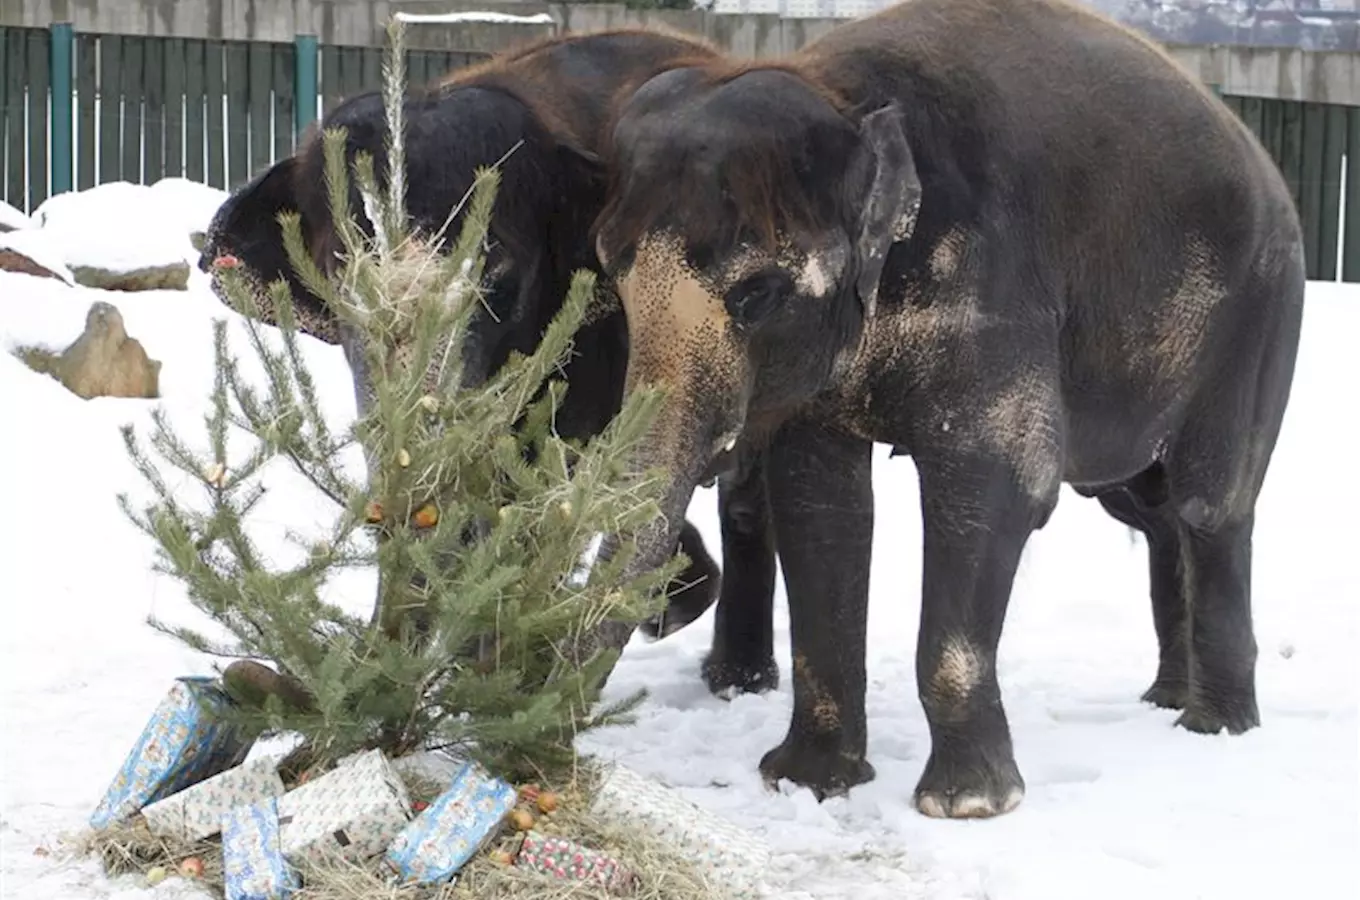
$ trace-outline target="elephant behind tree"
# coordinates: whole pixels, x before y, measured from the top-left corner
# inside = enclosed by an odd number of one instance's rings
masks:
[[[597,269],[588,227],[603,203],[604,177],[597,150],[605,135],[611,100],[677,59],[713,59],[714,50],[689,38],[635,29],[554,38],[501,54],[480,65],[457,71],[438,83],[410,90],[404,102],[407,207],[414,226],[434,234],[470,192],[477,167],[500,165],[502,177],[491,220],[483,286],[485,310],[474,318],[462,348],[465,384],[474,387],[503,365],[512,351],[530,353],[564,302],[574,270]],[[335,271],[343,248],[330,218],[320,129],[347,129],[347,159],[369,152],[382,184],[386,174],[386,118],[379,91],[347,98],[303,140],[296,153],[254,177],[223,204],[208,229],[199,267],[208,272],[221,254],[236,255],[261,283],[285,278],[291,289],[301,330],[345,349],[361,413],[367,406],[369,376],[355,345],[323,303],[300,282],[288,262],[277,217],[282,211],[297,210],[307,248],[322,271]],[[620,409],[627,356],[627,329],[616,299],[578,331],[564,377],[570,387],[554,424],[563,437],[582,440],[600,432]],[[723,580],[697,529],[685,520],[677,541],[692,563],[671,585],[666,613],[641,627],[650,637],[666,636],[701,615],[717,597]],[[750,606],[768,622],[773,588],[771,576],[764,593],[725,600],[726,606]],[[749,585],[745,557],[727,553],[724,560],[736,589]],[[352,178],[349,205],[363,231],[373,234]],[[748,566],[757,572],[773,571],[773,549],[752,557]],[[755,658],[741,669],[762,672],[772,666],[772,648]],[[444,247],[451,247],[461,230],[461,213],[443,233]],[[611,298],[611,285],[602,279],[598,293]]]

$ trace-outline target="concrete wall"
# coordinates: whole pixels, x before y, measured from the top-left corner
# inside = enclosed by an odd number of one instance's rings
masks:
[[[840,19],[784,19],[771,15],[720,15],[697,11],[634,11],[617,4],[574,4],[478,0],[0,0],[0,25],[46,26],[55,21],[71,21],[78,31],[241,40],[291,41],[295,33],[316,33],[322,43],[381,46],[387,21],[394,12],[439,13],[462,11],[496,11],[518,15],[549,14],[554,26],[474,23],[410,26],[407,33],[410,46],[433,49],[496,50],[558,30],[576,32],[623,26],[667,27],[701,35],[737,56],[760,57],[790,52],[845,22]],[[1220,84],[1227,94],[1360,105],[1360,54],[1242,46],[1177,46],[1169,48],[1179,63],[1203,81]]]

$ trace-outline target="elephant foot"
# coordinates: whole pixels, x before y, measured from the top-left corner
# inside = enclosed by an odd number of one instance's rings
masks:
[[[1183,681],[1164,681],[1159,677],[1142,695],[1140,699],[1144,702],[1150,703],[1159,708],[1181,710],[1186,707],[1188,700],[1188,685]]]
[[[758,694],[775,690],[779,683],[779,668],[772,655],[761,659],[742,659],[714,650],[705,656],[701,668],[702,676],[710,692],[723,699],[729,700],[739,694],[747,693]]]
[[[1249,697],[1237,702],[1210,703],[1203,699],[1192,699],[1176,721],[1176,725],[1194,733],[1205,734],[1216,734],[1225,730],[1232,735],[1239,735],[1260,725],[1259,712],[1254,698]]]
[[[768,788],[774,788],[782,778],[811,790],[819,802],[834,797],[846,795],[852,787],[871,781],[877,776],[874,767],[862,756],[832,747],[820,746],[786,737],[782,744],[765,754],[758,766]]]
[[[913,802],[918,811],[931,818],[989,818],[1015,810],[1023,798],[1025,790],[1024,782],[1010,753],[994,755],[982,754],[975,745],[971,750],[948,752],[933,750],[915,791]]]

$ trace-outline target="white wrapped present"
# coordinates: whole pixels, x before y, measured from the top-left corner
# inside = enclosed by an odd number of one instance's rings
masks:
[[[343,765],[283,795],[279,800],[282,854],[294,865],[320,864],[338,857],[357,863],[382,853],[409,822],[412,813],[405,787],[380,750],[375,749],[353,757]]]
[[[771,859],[771,849],[765,841],[685,799],[673,790],[628,768],[616,765],[606,773],[591,809],[597,815],[618,824],[639,828],[664,841],[696,866],[710,884],[735,900],[746,900],[763,896],[762,883]]]
[[[242,764],[144,807],[142,812],[151,831],[156,835],[192,840],[209,837],[221,831],[223,817],[234,808],[250,805],[285,793],[285,787],[276,770],[277,759],[263,758]]]

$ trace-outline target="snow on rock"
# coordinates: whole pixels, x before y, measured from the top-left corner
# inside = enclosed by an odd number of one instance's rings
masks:
[[[15,230],[29,228],[32,224],[31,220],[23,212],[3,201],[0,201],[0,233],[10,232]]]
[[[90,287],[126,291],[186,289],[191,265],[198,258],[191,241],[192,231],[204,229],[216,206],[209,210],[208,188],[186,189],[184,179],[174,179],[170,185],[142,186],[123,181],[105,183],[81,192],[61,193],[42,203],[32,216],[38,225],[64,247],[64,260],[78,283]]]
[[[59,279],[67,284],[74,284],[74,276],[65,264],[62,246],[48,232],[38,228],[24,228],[14,231],[0,233],[0,271],[6,271]]]
[[[770,897],[872,900],[987,898],[994,900],[1234,900],[1342,896],[1357,879],[1357,693],[1360,689],[1360,575],[1352,564],[1360,483],[1349,477],[1360,432],[1351,394],[1360,375],[1352,345],[1360,327],[1360,286],[1310,283],[1298,367],[1284,428],[1257,512],[1253,592],[1262,727],[1240,736],[1201,736],[1172,727],[1176,714],[1137,701],[1157,667],[1144,546],[1091,502],[1065,488],[1054,516],[1029,542],[1010,606],[999,659],[1000,685],[1028,795],[1016,811],[989,821],[940,821],[920,816],[909,803],[931,745],[913,674],[921,573],[919,500],[912,461],[875,453],[876,520],[867,665],[868,747],[878,778],[821,805],[804,789],[762,787],[757,761],[784,737],[792,701],[786,606],[781,587],[776,597],[776,644],[782,679],[777,692],[723,702],[707,694],[697,670],[711,636],[713,611],[662,642],[633,639],[608,685],[610,700],[649,688],[635,724],[582,736],[580,747],[668,782],[689,799],[770,840],[776,851]],[[211,320],[222,317],[247,379],[264,379],[247,344],[243,319],[211,296],[204,273],[192,272],[188,292],[131,294],[118,302],[128,328],[163,365],[162,400],[79,399],[9,355],[15,342],[63,344],[79,331],[95,292],[46,279],[0,274],[0,402],[6,439],[0,442],[0,495],[19,515],[0,544],[0,760],[0,878],[4,894],[29,900],[203,897],[175,877],[152,889],[134,877],[108,880],[94,863],[34,855],[34,849],[80,828],[174,677],[209,673],[213,662],[147,627],[146,616],[204,627],[179,583],[151,571],[154,547],[123,518],[114,498],[122,490],[138,505],[148,494],[124,453],[117,426],[130,421],[143,437],[157,405],[195,448],[206,446],[203,419],[213,378]],[[258,547],[285,548],[284,532],[320,533],[334,511],[288,466],[270,466],[253,536]],[[352,386],[341,349],[299,336],[331,426],[342,430],[355,416]],[[370,572],[347,572],[330,584],[327,599],[362,616],[370,610],[376,581]],[[689,513],[713,551],[720,546],[715,491],[698,491]],[[172,472],[169,484],[198,500],[201,484]],[[78,515],[78,527],[61,528],[59,514]],[[345,468],[363,472],[357,449]]]
[[[175,221],[190,237],[191,244],[196,251],[201,248],[204,236],[217,210],[230,195],[224,191],[180,177],[167,177],[150,186],[150,190],[163,210],[167,222]]]

